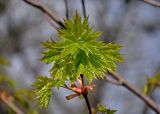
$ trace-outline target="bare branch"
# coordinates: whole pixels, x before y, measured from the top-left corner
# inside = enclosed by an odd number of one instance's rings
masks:
[[[157,86],[160,87],[160,81],[158,84],[157,82]]]
[[[65,28],[64,24],[63,23],[58,16],[57,16],[53,13],[52,12],[49,8],[45,6],[41,0],[23,0],[23,1],[32,6],[40,10],[47,15],[60,26],[60,27]]]
[[[0,93],[0,100],[1,100],[11,108],[15,113],[20,114],[24,114],[22,110],[15,105],[13,101],[14,99],[12,96],[8,95],[5,91],[1,90]]]
[[[88,98],[88,91],[87,93],[86,92],[82,93],[82,94],[86,102],[89,112],[89,114],[92,114],[91,106]],[[83,74],[80,74],[80,75],[82,82],[82,86],[84,89],[85,84],[84,83],[84,78]]]
[[[89,112],[89,114],[92,114],[92,112],[90,104],[88,97],[89,96],[85,93],[83,93],[83,96],[86,102]]]
[[[121,86],[125,87],[126,88],[131,92],[133,93],[142,100],[152,109],[158,114],[160,114],[160,109],[159,108],[153,100],[149,97],[143,93],[134,86],[129,83],[124,79],[122,77],[120,74],[114,72],[108,71],[109,75],[115,79],[116,80],[121,82]]]
[[[144,2],[151,5],[156,7],[160,7],[160,2],[153,0],[141,0]]]
[[[122,85],[122,82],[120,81],[115,80],[110,78],[112,77],[106,76],[104,79],[110,83],[111,83],[115,85]]]
[[[58,29],[60,27],[58,26],[57,25],[55,22],[55,21],[52,20],[48,15],[44,14],[48,22],[53,28]]]
[[[64,0],[65,4],[66,12],[66,18],[69,19],[69,12],[68,1],[66,0]]]
[[[86,9],[85,4],[85,0],[81,0],[83,12],[84,18],[86,18]]]

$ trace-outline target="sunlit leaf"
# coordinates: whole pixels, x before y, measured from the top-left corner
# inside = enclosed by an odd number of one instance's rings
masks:
[[[152,77],[148,77],[147,79],[147,83],[144,85],[144,89],[143,90],[145,94],[147,94],[151,92],[159,85],[160,85],[160,74],[158,74]]]
[[[78,77],[82,73],[89,82],[90,83],[93,79],[102,78],[103,78],[107,70],[115,71],[116,69],[116,62],[119,62],[123,60],[120,53],[118,52],[121,48],[122,46],[118,44],[112,43],[105,43],[101,41],[98,40],[99,37],[101,33],[99,32],[95,32],[92,27],[89,27],[89,24],[88,17],[83,20],[82,20],[80,16],[77,12],[76,14],[73,19],[74,20],[66,19],[64,21],[65,28],[60,28],[57,30],[59,39],[58,41],[53,41],[53,40],[42,42],[44,49],[43,56],[41,60],[47,64],[49,63],[53,63],[53,65],[49,72],[50,72],[51,76],[51,78],[43,77],[39,77],[35,83],[34,82],[34,87],[37,88],[35,92],[38,100],[41,107],[47,107],[52,93],[51,88],[54,87],[61,87],[67,81],[71,82],[75,82]]]
[[[75,81],[79,74],[80,73],[87,77],[88,81],[90,80],[90,81],[94,79],[94,78],[103,77],[107,69],[108,70],[112,70],[112,71],[116,70],[116,66],[115,62],[119,62],[123,60],[121,56],[118,52],[121,48],[122,46],[118,44],[110,43],[104,43],[100,41],[98,41],[98,39],[101,33],[93,31],[93,28],[90,28],[89,25],[88,18],[82,20],[79,14],[77,12],[72,21],[65,18],[64,23],[65,27],[66,25],[66,29],[62,28],[58,29],[58,37],[61,39],[58,41],[52,41],[54,40],[43,42],[45,49],[43,54],[42,61],[46,63],[55,63],[50,71],[51,75],[57,79],[65,80],[68,79],[71,81]]]
[[[63,84],[61,81],[57,81],[56,79],[56,81],[51,78],[50,78],[43,76],[39,76],[36,81],[36,82],[33,83],[33,85],[36,89],[35,91],[36,97],[41,108],[42,107],[47,107],[49,103],[52,93],[52,87],[55,86],[57,87],[62,86],[60,84],[64,85]]]
[[[97,107],[97,112],[101,112],[103,114],[115,114],[116,110],[113,110],[108,108],[104,105],[98,104]]]

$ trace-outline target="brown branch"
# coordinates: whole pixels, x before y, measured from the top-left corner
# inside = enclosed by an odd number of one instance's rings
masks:
[[[156,7],[160,7],[160,2],[153,0],[141,0],[144,2],[151,5]]]
[[[83,11],[84,18],[86,18],[86,9],[85,4],[85,0],[81,0],[82,7]]]
[[[104,77],[105,80],[112,84],[117,85],[122,85],[122,83],[123,82],[112,79],[111,78],[107,76],[108,77]]]
[[[24,114],[22,110],[15,105],[13,101],[14,100],[12,96],[8,95],[5,91],[1,90],[0,93],[0,100],[4,102],[6,104],[17,114]]]
[[[58,29],[59,28],[59,24],[58,27],[56,23],[54,23],[56,22],[52,20],[48,15],[44,14],[48,22],[53,28]]]
[[[83,74],[80,74],[80,77],[82,81],[82,85],[84,88],[84,78]]]
[[[69,12],[68,1],[66,0],[64,0],[66,13],[66,18],[69,19]]]
[[[108,74],[113,78],[121,83],[121,87],[122,86],[126,88],[131,92],[133,93],[142,100],[152,109],[158,114],[160,114],[160,109],[159,108],[153,100],[149,97],[143,93],[134,86],[129,83],[124,79],[122,77],[120,74],[114,72],[108,71]]]
[[[58,16],[55,15],[49,8],[45,6],[41,0],[23,0],[23,1],[32,6],[40,10],[45,14],[47,15],[60,26],[60,27],[65,28],[64,24],[63,23]]]
[[[160,81],[158,84],[157,82],[157,86],[160,87]]]
[[[84,78],[83,74],[80,74],[80,75],[82,82],[82,89],[84,89],[84,93],[83,91],[82,94],[86,102],[89,112],[89,114],[92,114],[92,112],[90,104],[88,97],[88,93],[85,89]]]
[[[88,94],[84,93],[83,92],[83,96],[86,102],[89,112],[89,114],[92,114],[92,112],[91,108],[88,97]]]

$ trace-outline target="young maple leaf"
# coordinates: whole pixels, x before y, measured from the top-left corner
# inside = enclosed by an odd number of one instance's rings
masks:
[[[98,78],[103,78],[107,70],[113,71],[117,69],[115,63],[118,62],[122,61],[122,59],[121,55],[118,51],[120,50],[122,46],[118,44],[110,43],[105,43],[101,41],[98,40],[99,37],[101,33],[93,31],[93,28],[89,27],[88,17],[83,20],[82,20],[80,16],[77,12],[76,14],[73,19],[74,20],[65,19],[64,22],[64,28],[60,28],[57,30],[58,32],[59,41],[53,41],[55,40],[47,41],[43,42],[42,45],[43,44],[45,48],[43,54],[42,61],[48,64],[53,62],[53,66],[50,70],[51,78],[43,77],[39,77],[35,83],[33,85],[37,88],[35,92],[40,105],[44,107],[48,106],[52,93],[52,87],[59,87],[57,88],[64,86],[66,81],[70,81],[71,83],[75,82],[81,73],[88,80],[90,84],[92,80]],[[85,86],[82,84],[80,84],[84,81],[80,82],[79,81],[80,87],[77,86],[67,87],[71,90],[75,92],[75,94],[73,94],[67,97],[69,99],[73,98],[80,95],[84,93],[86,94],[89,91],[93,89],[94,85],[91,85]]]
[[[79,74],[83,74],[88,80],[90,82],[94,79],[99,77],[103,78],[107,70],[112,70],[113,72],[116,68],[115,62],[120,62],[122,59],[121,55],[117,52],[123,47],[118,44],[110,43],[107,44],[101,41],[96,40],[100,37],[100,32],[96,32],[92,30],[94,29],[89,27],[88,17],[83,20],[85,21],[83,21],[78,13],[76,13],[73,20],[65,19],[64,22],[65,28],[62,28],[58,29],[58,33],[59,41],[47,41],[42,43],[45,47],[45,52],[44,50],[42,61],[46,63],[54,63],[53,66],[50,71],[51,74],[54,78],[55,79],[64,81],[69,79],[71,82],[75,82]]]

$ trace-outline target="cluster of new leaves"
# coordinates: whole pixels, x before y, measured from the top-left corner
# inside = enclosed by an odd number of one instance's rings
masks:
[[[43,53],[42,61],[48,64],[53,62],[53,66],[50,70],[51,78],[43,77],[39,77],[35,83],[33,85],[36,89],[35,94],[36,92],[37,98],[41,107],[45,107],[48,105],[51,95],[51,88],[54,87],[59,87],[64,86],[64,85],[66,81],[75,82],[78,77],[82,74],[84,75],[89,82],[96,78],[103,78],[106,71],[109,70],[115,71],[116,67],[115,62],[118,62],[122,60],[122,59],[121,55],[117,52],[121,49],[122,46],[118,44],[110,43],[107,44],[101,41],[97,40],[100,35],[100,32],[95,32],[92,30],[94,29],[89,27],[88,17],[83,21],[78,13],[77,12],[72,21],[68,19],[64,20],[64,22],[65,28],[62,28],[58,29],[58,34],[59,40],[57,41],[46,41],[42,43],[45,48],[44,52]]]
[[[98,104],[97,107],[97,112],[101,113],[102,114],[115,114],[116,110],[114,110],[106,108],[106,106],[104,105]]]
[[[64,81],[69,80],[72,82],[76,81],[77,77],[81,74],[82,74],[89,80],[87,81],[92,81],[92,79],[100,77],[103,77],[106,70],[115,70],[116,68],[115,62],[118,62],[122,60],[121,56],[118,52],[121,48],[122,47],[118,44],[109,43],[107,44],[97,40],[97,39],[100,35],[100,32],[94,32],[92,28],[89,28],[89,23],[87,18],[82,21],[80,16],[77,12],[74,17],[73,21],[67,19],[63,21],[66,28],[62,28],[58,29],[58,35],[60,39],[59,41],[49,41],[43,42],[44,48],[45,46],[45,52],[44,50],[42,61],[46,63],[55,63],[50,71],[51,75],[53,76],[55,80],[62,80]]]
[[[158,86],[160,86],[160,74],[155,75],[154,77],[150,77],[150,79],[148,76],[147,82],[144,87],[144,92],[145,94],[149,94],[151,92]]]

